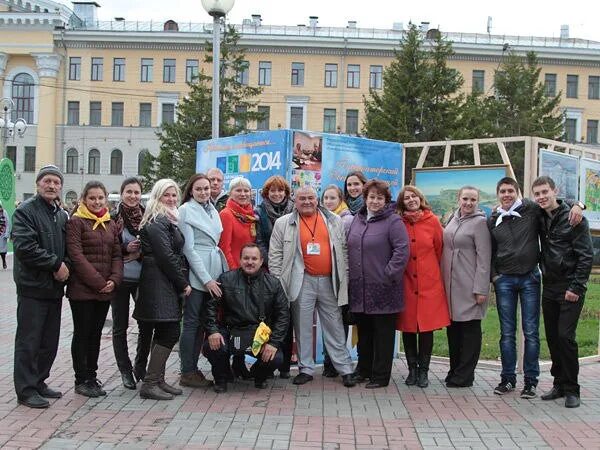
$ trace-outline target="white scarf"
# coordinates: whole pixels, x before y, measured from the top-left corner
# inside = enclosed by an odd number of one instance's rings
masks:
[[[500,213],[499,217],[497,218],[495,226],[497,226],[502,222],[504,217],[513,216],[520,217],[518,218],[522,217],[520,213],[519,213],[514,210],[522,205],[522,203],[521,199],[517,199],[509,209],[508,211],[503,209],[502,207],[499,207],[497,211]]]

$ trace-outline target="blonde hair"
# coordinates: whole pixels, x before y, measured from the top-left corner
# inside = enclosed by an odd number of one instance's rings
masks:
[[[140,228],[146,224],[154,222],[159,215],[167,215],[167,209],[165,206],[160,200],[166,191],[171,188],[175,188],[177,195],[177,200],[178,204],[181,194],[179,187],[173,179],[159,179],[154,185],[150,193],[149,198],[144,215],[140,224]]]
[[[239,176],[232,179],[229,184],[229,193],[231,193],[233,189],[240,185],[245,187],[249,189],[253,189],[249,180],[242,176]]]

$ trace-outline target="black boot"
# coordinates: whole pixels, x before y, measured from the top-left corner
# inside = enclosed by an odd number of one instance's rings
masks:
[[[167,360],[171,352],[171,349],[158,345],[154,345],[151,352],[147,372],[145,376],[144,381],[140,389],[140,397],[145,399],[164,400],[170,400],[174,397],[159,387],[159,383],[163,382],[163,376],[165,369]]]
[[[428,375],[429,368],[431,356],[431,354],[423,355],[419,353],[418,364],[418,368],[417,385],[422,388],[426,388],[429,384]]]
[[[416,385],[417,383],[417,359],[415,358],[407,358],[408,371],[408,375],[405,380],[405,384],[409,386]]]

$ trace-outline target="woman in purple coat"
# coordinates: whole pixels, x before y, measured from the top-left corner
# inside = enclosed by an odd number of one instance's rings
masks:
[[[394,211],[394,206],[390,204],[391,194],[388,185],[382,181],[374,179],[367,182],[363,188],[364,205],[355,216],[348,231],[349,299],[350,308],[355,317],[358,331],[358,363],[354,374],[357,381],[371,380],[365,388],[378,388],[388,386],[391,375],[397,313],[403,309],[403,273],[409,257],[409,247],[407,231],[402,220]]]

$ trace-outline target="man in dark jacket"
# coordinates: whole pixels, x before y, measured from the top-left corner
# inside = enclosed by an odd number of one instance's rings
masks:
[[[541,396],[542,400],[551,400],[565,396],[565,407],[570,408],[578,407],[580,403],[580,387],[578,383],[578,348],[576,340],[576,328],[583,305],[588,280],[592,269],[593,249],[588,223],[585,218],[575,227],[570,226],[568,217],[570,208],[563,202],[557,199],[557,191],[555,183],[550,177],[542,176],[533,181],[532,189],[535,200],[545,212],[540,220],[542,229],[541,238],[541,266],[543,278],[543,287],[542,304],[547,341],[552,361],[551,373],[554,378],[553,389]]]
[[[60,196],[63,180],[63,176],[57,166],[49,165],[41,168],[36,178],[37,195],[19,205],[13,216],[12,236],[14,248],[14,279],[17,290],[17,327],[15,339],[14,368],[14,382],[18,403],[33,408],[47,408],[49,404],[47,398],[60,398],[63,394],[50,388],[45,383],[57,353],[60,330],[62,298],[64,294],[64,285],[70,273],[66,263],[66,249],[65,228],[68,216],[60,207]]]
[[[205,345],[205,353],[211,364],[215,384],[214,389],[216,393],[227,392],[227,382],[231,377],[229,359],[232,354],[244,354],[248,352],[248,346],[235,339],[240,330],[250,330],[249,335],[254,336],[254,331],[261,321],[270,327],[271,335],[268,341],[264,343],[251,370],[257,388],[266,388],[266,377],[283,364],[281,346],[286,335],[289,322],[289,308],[287,299],[279,280],[261,269],[263,261],[259,247],[253,243],[248,243],[241,249],[241,268],[223,273],[218,280],[221,286],[222,295],[220,299],[211,298],[206,307],[206,331],[209,339]],[[217,320],[217,307],[222,309],[222,320]]]
[[[218,168],[212,168],[207,171],[207,176],[210,182],[211,197],[211,201],[215,207],[219,212],[225,207],[229,196],[227,192],[223,190],[224,176],[223,172]]]

